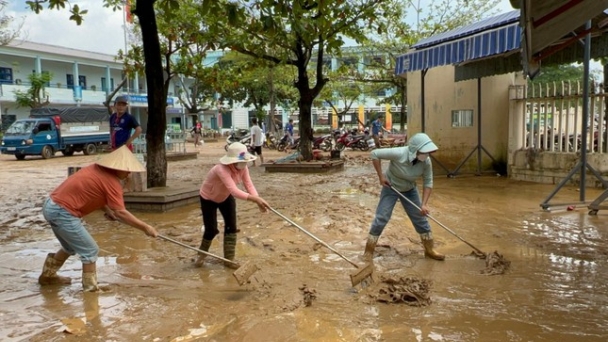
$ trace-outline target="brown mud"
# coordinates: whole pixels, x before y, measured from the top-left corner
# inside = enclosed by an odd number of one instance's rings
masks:
[[[497,275],[504,274],[510,267],[511,262],[507,260],[504,256],[496,251],[487,254],[485,260],[486,266],[481,272],[481,274],[490,275]]]
[[[462,175],[452,179],[436,175],[430,203],[432,215],[484,251],[497,251],[511,262],[508,272],[490,277],[481,273],[488,261],[469,256],[470,248],[431,221],[437,251],[447,255],[444,262],[425,259],[419,238],[399,205],[395,207],[393,217],[382,235],[374,256],[376,283],[367,288],[351,288],[349,276],[355,268],[274,214],[260,212],[253,203],[238,201],[237,262],[252,261],[261,268],[241,287],[232,276],[232,270],[208,257],[203,268],[192,267],[196,252],[158,239],[149,238],[139,231],[105,219],[99,212],[84,219],[89,230],[99,245],[98,278],[108,291],[85,295],[81,290],[81,265],[77,258],[69,258],[59,274],[73,278],[72,285],[61,287],[41,287],[36,283],[46,254],[60,247],[41,214],[40,208],[46,195],[67,177],[67,167],[89,165],[97,156],[58,156],[54,159],[17,161],[11,156],[0,156],[0,338],[4,341],[440,341],[605,341],[608,328],[608,261],[608,222],[603,211],[592,217],[580,206],[574,211],[541,212],[539,205],[555,186],[513,181],[500,177]],[[367,153],[346,151],[346,170],[330,174],[265,173],[263,168],[253,167],[250,173],[259,192],[272,206],[359,264],[380,189]],[[160,233],[197,248],[200,243],[202,222],[199,205],[190,205],[162,213],[137,213],[140,218],[156,226]],[[224,152],[222,143],[209,143],[199,148],[199,160],[169,162],[169,185],[190,184],[197,189],[206,173]],[[554,202],[576,201],[580,195],[574,187],[567,186],[556,195]],[[210,252],[222,256],[222,233],[210,247]],[[369,295],[378,295],[382,287],[392,302],[378,302]],[[267,159],[277,159],[287,154],[264,150]],[[587,189],[588,200],[593,200],[602,190]],[[431,303],[414,307],[408,303]]]
[[[398,277],[386,276],[380,276],[380,280],[378,284],[371,289],[366,289],[366,291],[373,291],[368,296],[379,302],[384,303],[405,304],[411,306],[426,306],[431,304],[431,282],[425,279],[405,276]]]

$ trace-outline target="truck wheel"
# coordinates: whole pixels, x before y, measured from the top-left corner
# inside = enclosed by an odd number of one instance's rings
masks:
[[[64,156],[71,156],[73,155],[75,151],[74,151],[73,147],[66,147],[65,149],[61,151]]]
[[[15,156],[17,160],[24,160],[25,158],[25,154],[17,153],[15,153]]]
[[[87,144],[84,149],[83,151],[85,155],[91,155],[96,154],[97,150],[97,148],[95,144]]]
[[[54,152],[52,147],[48,145],[47,145],[45,146],[44,146],[41,152],[41,155],[43,159],[48,159],[53,157],[54,156]]]

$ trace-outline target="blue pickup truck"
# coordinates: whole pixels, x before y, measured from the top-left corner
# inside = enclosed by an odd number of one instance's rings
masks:
[[[99,146],[109,143],[110,139],[109,114],[105,107],[71,107],[67,108],[42,108],[32,109],[29,118],[16,120],[4,133],[0,148],[2,154],[14,155],[18,160],[22,160],[29,155],[36,155],[46,159],[54,156],[56,152],[60,152],[65,156],[70,156],[77,152],[82,152],[86,155],[95,154]]]

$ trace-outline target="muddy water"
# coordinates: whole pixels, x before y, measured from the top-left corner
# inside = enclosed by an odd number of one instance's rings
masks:
[[[481,275],[485,262],[469,255],[472,249],[433,223],[438,250],[447,254],[445,263],[424,259],[418,238],[399,207],[381,238],[374,261],[377,276],[418,278],[430,282],[430,305],[421,307],[373,302],[365,290],[351,288],[349,274],[356,269],[271,213],[262,214],[248,202],[238,202],[240,230],[237,259],[253,261],[261,268],[246,285],[239,287],[228,269],[209,259],[202,270],[191,267],[193,253],[182,247],[146,237],[139,231],[104,220],[99,213],[85,219],[101,250],[98,266],[99,279],[110,291],[94,294],[82,294],[80,282],[81,265],[74,257],[63,267],[62,274],[73,277],[73,285],[61,288],[41,288],[35,283],[46,254],[59,248],[39,211],[44,196],[65,178],[67,166],[82,166],[96,159],[82,156],[18,162],[2,155],[0,159],[0,299],[0,341],[67,341],[86,340],[113,341],[540,341],[605,341],[608,328],[608,276],[605,270],[608,251],[606,213],[588,217],[586,210],[541,212],[538,204],[553,190],[553,186],[510,181],[504,178],[461,176],[453,180],[437,176],[431,201],[434,217],[485,252],[497,251],[511,261],[510,271],[500,276]],[[358,263],[377,201],[378,187],[371,166],[364,161],[365,154],[352,153],[346,171],[330,175],[265,174],[257,167],[251,173],[259,192],[277,209]],[[162,213],[137,214],[157,226],[160,232],[192,246],[200,244],[201,217],[197,204]],[[170,185],[178,182],[199,184],[205,173],[222,153],[221,144],[206,144],[196,161],[170,162]],[[577,200],[578,192],[569,186],[558,193],[556,201]],[[221,255],[221,239],[215,239],[210,251]],[[589,200],[600,193],[589,189]],[[277,158],[284,155],[274,153],[266,158]]]

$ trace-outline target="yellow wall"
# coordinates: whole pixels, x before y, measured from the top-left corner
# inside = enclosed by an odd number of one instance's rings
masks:
[[[439,150],[436,154],[437,159],[451,171],[478,145],[478,136],[477,132],[478,122],[478,94],[477,79],[457,82],[454,81],[454,66],[445,66],[427,70],[425,78],[425,131],[438,146]],[[526,84],[521,74],[512,73],[497,76],[482,78],[481,85],[482,107],[482,137],[481,144],[495,159],[500,158],[506,161],[509,131],[509,86],[515,84]],[[421,72],[415,72],[407,74],[408,121],[408,137],[421,131],[421,111],[422,107],[421,90]],[[473,127],[452,127],[452,110],[473,110]],[[477,170],[477,151],[459,171]],[[491,168],[491,160],[486,154],[482,152],[482,170]]]

